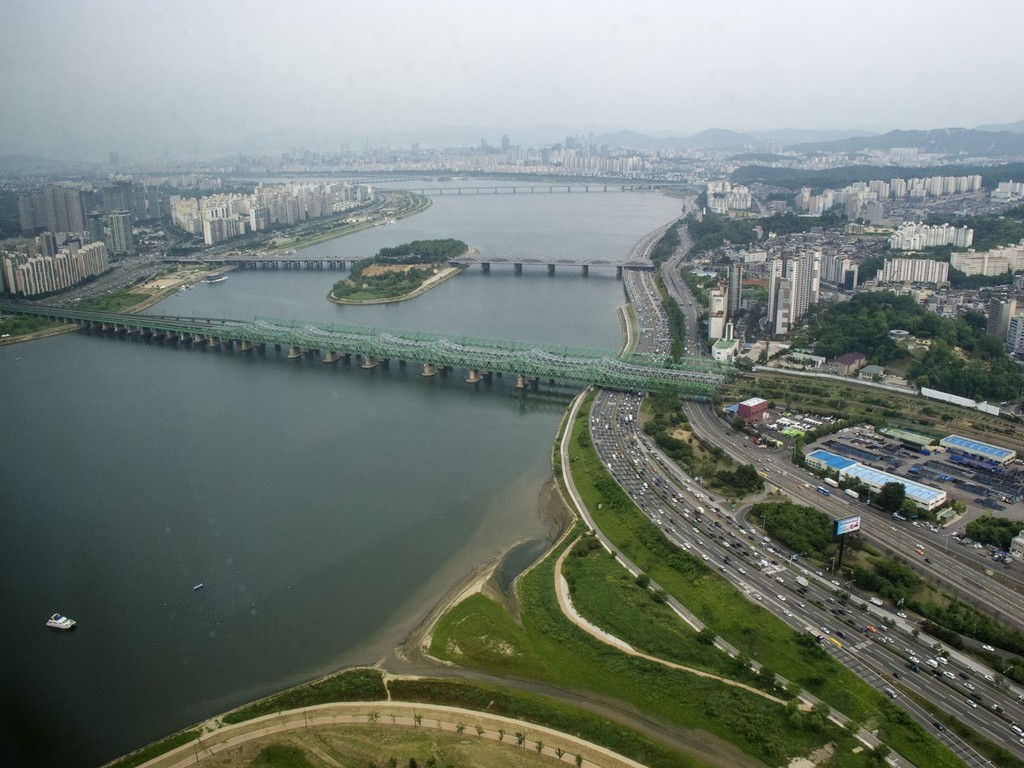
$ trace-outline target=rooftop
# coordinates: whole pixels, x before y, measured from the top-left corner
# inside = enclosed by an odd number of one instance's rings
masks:
[[[854,465],[846,469],[843,474],[857,478],[866,484],[873,487],[880,487],[890,482],[896,482],[904,485],[907,498],[929,507],[938,500],[946,497],[945,491],[920,484],[910,480],[862,465],[854,462]]]
[[[993,445],[956,435],[949,435],[941,440],[940,444],[947,447],[957,448],[977,454],[988,456],[998,461],[1005,461],[1015,456],[1016,452],[1012,450]]]
[[[823,463],[831,469],[838,471],[845,469],[857,463],[855,461],[824,450],[820,449],[808,454],[808,458],[812,458]]]

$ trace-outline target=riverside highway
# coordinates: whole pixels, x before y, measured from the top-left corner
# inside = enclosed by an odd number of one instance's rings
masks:
[[[924,661],[935,657],[936,641],[921,634],[916,637],[912,620],[869,604],[866,596],[801,564],[798,553],[791,553],[722,510],[718,502],[659,451],[638,428],[639,396],[601,391],[592,406],[590,428],[595,447],[609,472],[649,518],[673,543],[703,561],[733,583],[752,602],[772,612],[798,632],[809,632],[821,638],[822,647],[875,688],[896,695],[894,700],[970,766],[992,765],[989,761],[944,728],[906,694],[912,692],[1020,757],[1024,749],[1011,725],[1024,722],[1019,689],[997,681],[996,673],[962,654],[948,653],[934,671]],[[626,286],[637,317],[638,333],[632,341],[639,353],[668,347],[667,322],[649,274],[629,274]],[[752,461],[705,404],[689,403],[688,408],[695,431],[744,462],[764,466],[766,450],[753,454],[759,461]],[[679,280],[665,278],[687,316],[689,354],[699,353],[696,302]],[[822,506],[812,487],[808,493],[795,467],[777,468],[775,474],[793,478],[785,490],[798,503]],[[832,516],[848,516],[851,507],[836,497]],[[661,232],[639,242],[635,249],[645,256]],[[810,581],[803,594],[796,580],[799,576]]]

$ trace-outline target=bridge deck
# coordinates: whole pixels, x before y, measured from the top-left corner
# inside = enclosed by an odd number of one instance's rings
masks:
[[[118,314],[31,304],[0,302],[0,310],[125,330],[170,333],[260,345],[270,344],[341,354],[356,354],[365,358],[394,359],[480,371],[499,372],[540,379],[551,379],[633,391],[673,390],[690,397],[707,397],[724,381],[730,369],[698,357],[676,362],[665,356],[643,355],[617,356],[607,351],[523,342],[340,325],[271,318],[243,321],[230,319]]]

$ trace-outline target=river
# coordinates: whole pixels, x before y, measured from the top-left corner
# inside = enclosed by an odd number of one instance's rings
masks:
[[[541,491],[550,478],[550,448],[569,390],[517,394],[510,376],[473,387],[458,373],[425,379],[417,366],[397,363],[366,372],[356,364],[328,366],[310,358],[292,362],[271,349],[265,354],[176,348],[76,333],[0,348],[0,386],[7,396],[0,451],[0,585],[6,628],[0,677],[3,707],[1,739],[19,765],[95,765],[248,700],[350,664],[373,663],[406,634],[445,591],[520,541],[542,545],[554,532],[539,510]],[[614,349],[621,343],[617,309],[625,299],[613,270],[512,273],[511,267],[484,274],[471,269],[412,301],[368,307],[337,306],[324,300],[337,272],[234,272],[226,282],[198,285],[151,308],[149,313],[247,318],[259,315]],[[655,193],[440,197],[420,215],[309,249],[320,254],[362,255],[415,238],[456,237],[490,254],[584,255],[625,259],[632,242],[678,215],[679,202]],[[47,630],[44,621],[55,610],[80,622],[70,634]]]

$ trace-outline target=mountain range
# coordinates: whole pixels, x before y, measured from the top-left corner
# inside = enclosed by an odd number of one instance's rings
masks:
[[[854,129],[842,130],[787,129],[743,132],[714,128],[689,136],[657,135],[602,126],[583,127],[547,124],[505,130],[493,127],[467,126],[429,128],[364,137],[337,135],[331,137],[309,133],[266,132],[239,137],[206,140],[196,136],[180,137],[172,142],[157,142],[140,135],[126,136],[124,142],[99,148],[87,142],[50,149],[0,156],[0,172],[25,173],[34,169],[51,170],[55,164],[71,171],[78,161],[47,160],[42,157],[105,159],[111,149],[120,152],[125,159],[176,155],[213,157],[243,152],[253,155],[286,152],[297,146],[323,149],[332,154],[347,145],[355,150],[364,146],[406,148],[418,145],[423,148],[498,146],[506,132],[515,146],[552,146],[573,137],[581,143],[618,149],[660,151],[717,150],[759,154],[777,153],[782,149],[806,153],[854,153],[889,150],[898,147],[917,148],[920,152],[951,156],[1000,158],[1024,156],[1024,119],[1013,123],[983,125],[976,128],[949,128],[926,130],[896,130],[880,134]]]

